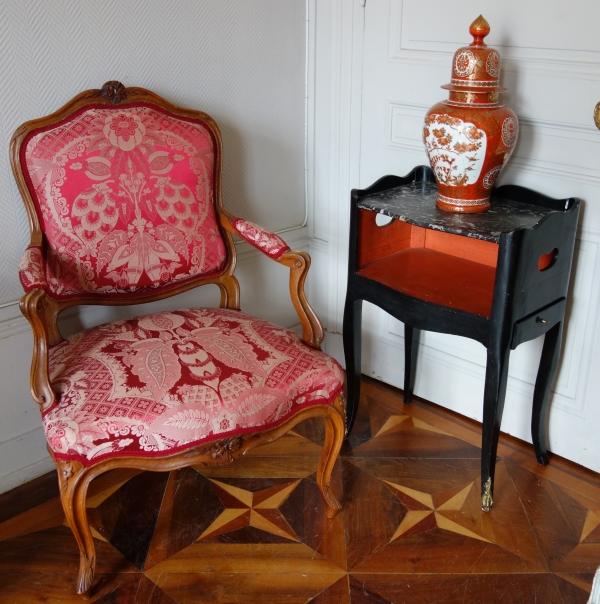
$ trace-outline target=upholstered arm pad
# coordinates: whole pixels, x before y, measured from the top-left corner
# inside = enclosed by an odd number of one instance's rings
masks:
[[[19,278],[26,293],[36,289],[46,290],[47,284],[45,270],[45,261],[42,252],[41,247],[37,245],[29,245],[23,254],[19,264]]]
[[[281,237],[249,221],[238,218],[232,218],[230,222],[236,234],[245,241],[270,257],[274,259],[280,258],[285,252],[290,250],[290,248]]]
[[[243,239],[264,253],[272,259],[290,269],[290,278],[289,283],[291,300],[302,324],[302,340],[311,346],[319,349],[324,336],[323,328],[316,314],[306,299],[304,288],[306,278],[310,265],[310,257],[308,253],[303,251],[292,251],[280,237],[250,222],[235,217],[223,210],[220,213],[220,221],[223,228],[230,233],[238,234]]]

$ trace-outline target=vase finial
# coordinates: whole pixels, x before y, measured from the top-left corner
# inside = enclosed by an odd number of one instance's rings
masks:
[[[482,15],[480,15],[471,23],[469,30],[474,39],[470,46],[486,46],[483,40],[490,32],[490,25]]]

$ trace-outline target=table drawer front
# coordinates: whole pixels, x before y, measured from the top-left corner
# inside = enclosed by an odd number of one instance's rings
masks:
[[[533,339],[543,334],[563,319],[565,313],[566,303],[566,297],[552,304],[533,313],[529,316],[517,322],[514,328],[511,348],[514,349],[520,344]]]

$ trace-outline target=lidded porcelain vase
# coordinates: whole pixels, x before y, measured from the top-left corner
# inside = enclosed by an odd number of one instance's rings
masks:
[[[518,136],[518,121],[514,111],[499,102],[498,95],[508,89],[499,86],[500,56],[498,52],[484,43],[484,38],[490,33],[490,26],[481,14],[471,25],[469,31],[474,41],[467,47],[459,48],[454,55],[451,82],[441,87],[450,91],[449,98],[432,106],[426,114],[423,135],[426,151],[438,185],[437,206],[447,211],[472,213],[486,211],[490,206],[491,188],[513,150]]]

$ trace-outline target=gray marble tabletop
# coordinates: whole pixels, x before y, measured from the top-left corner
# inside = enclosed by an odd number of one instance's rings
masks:
[[[498,243],[502,233],[524,228],[532,228],[554,210],[547,209],[532,205],[514,202],[492,196],[490,209],[484,212],[467,214],[444,211],[436,207],[437,184],[413,182],[364,197],[358,204],[358,207],[380,213],[414,225]]]

